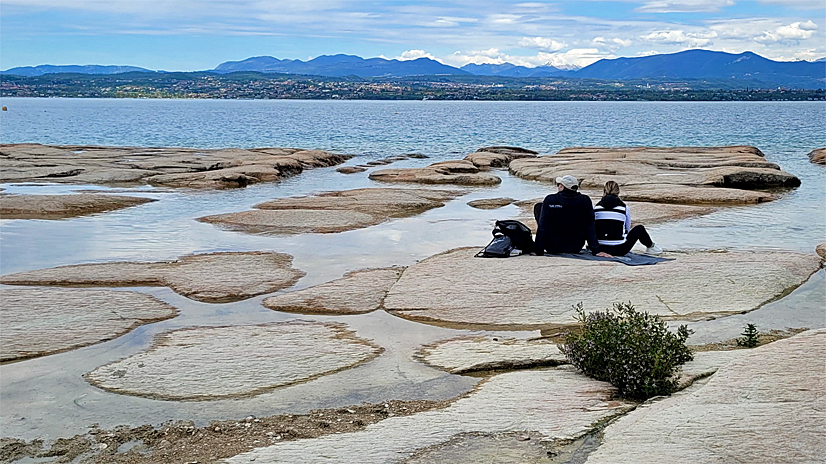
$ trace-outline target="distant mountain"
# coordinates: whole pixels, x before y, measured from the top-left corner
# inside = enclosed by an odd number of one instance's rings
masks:
[[[0,74],[10,74],[30,77],[33,76],[38,76],[46,74],[63,73],[100,74],[117,74],[129,72],[155,72],[144,68],[129,66],[116,66],[94,65],[40,65],[38,66],[31,66],[11,68],[5,71],[0,71]]]
[[[300,60],[281,60],[268,56],[253,57],[242,61],[222,63],[212,71],[218,73],[227,73],[241,71],[253,71],[271,73],[283,73],[340,77],[352,75],[360,77],[396,77],[422,75],[463,75],[468,73],[457,68],[443,64],[428,58],[422,58],[404,61],[375,58],[366,59],[351,55],[337,54],[339,55],[324,55],[305,62]]]
[[[600,60],[569,75],[576,78],[590,78],[612,80],[637,79],[726,79],[757,81],[771,87],[779,86],[808,89],[826,88],[826,65],[822,62],[780,62],[767,59],[751,52],[736,54],[704,50],[688,50],[679,53],[647,56],[647,57],[607,59]]]
[[[569,75],[570,71],[561,69],[548,65],[531,68],[523,66],[518,66],[510,63],[496,64],[471,64],[463,65],[460,69],[475,75],[516,77],[556,77]]]

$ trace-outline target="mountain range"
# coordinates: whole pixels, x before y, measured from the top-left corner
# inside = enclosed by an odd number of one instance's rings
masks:
[[[682,52],[631,58],[603,59],[581,69],[571,70],[560,69],[549,65],[530,68],[509,63],[497,64],[468,64],[459,69],[428,58],[401,61],[393,59],[375,58],[366,59],[351,55],[325,55],[306,61],[274,58],[270,56],[253,57],[240,61],[223,62],[210,72],[223,74],[237,72],[281,73],[333,77],[356,76],[362,78],[420,76],[452,76],[473,75],[521,78],[531,77],[544,78],[552,77],[578,79],[620,80],[637,79],[668,80],[698,79],[703,80],[728,80],[743,81],[745,85],[767,88],[780,87],[807,89],[826,88],[826,62],[822,59],[815,62],[800,61],[794,62],[773,61],[751,52],[736,54],[705,50],[688,50]],[[40,66],[12,68],[1,73],[28,76],[35,76],[52,73],[112,74],[132,71],[153,72],[147,69],[128,66],[61,66],[44,65]]]

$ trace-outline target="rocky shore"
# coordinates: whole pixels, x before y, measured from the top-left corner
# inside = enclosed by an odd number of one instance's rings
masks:
[[[581,188],[595,198],[605,180],[618,180],[636,223],[668,223],[781,199],[801,181],[768,161],[756,147],[568,148],[547,156],[520,147],[484,147],[462,158],[418,167],[384,168],[422,157],[407,155],[342,168],[329,174],[363,187],[243,201],[219,214],[204,212],[185,218],[201,230],[233,231],[245,250],[182,253],[174,260],[85,262],[0,275],[3,327],[0,338],[4,377],[4,400],[25,405],[3,414],[2,423],[19,433],[0,439],[0,462],[37,459],[85,463],[317,462],[410,463],[463,462],[564,463],[639,462],[640,456],[663,462],[815,462],[826,453],[817,425],[826,420],[819,405],[826,396],[826,323],[770,308],[802,291],[810,298],[825,287],[826,243],[809,252],[665,248],[666,261],[650,266],[627,266],[617,261],[588,261],[555,256],[480,259],[477,243],[379,267],[357,255],[333,278],[311,280],[321,253],[285,253],[305,240],[341,235],[380,256],[384,251],[370,242],[379,234],[401,240],[404,224],[424,224],[419,240],[428,241],[427,225],[461,214],[518,218],[533,228],[532,208],[542,197],[516,189],[493,191],[507,177],[542,182],[552,191],[555,177],[570,173],[582,180]],[[24,145],[0,145],[1,182],[43,182],[106,185],[139,185],[216,190],[274,181],[307,169],[339,165],[348,157],[320,151],[274,148],[212,150]],[[681,392],[641,403],[618,397],[615,387],[580,374],[568,362],[561,345],[565,332],[576,328],[576,304],[594,312],[625,301],[672,324],[691,323],[698,335],[695,358],[680,371]],[[0,194],[2,219],[70,218],[149,202],[145,198],[81,193],[50,196]],[[165,424],[128,421],[59,437],[39,434],[31,417],[78,406],[77,414],[97,409],[109,414],[146,409],[173,411]],[[740,349],[712,330],[730,320],[746,320],[756,314],[764,331],[758,348]],[[51,390],[46,400],[31,386],[31,374],[72,389],[65,395]],[[191,423],[185,411],[212,410],[223,412]],[[451,379],[469,380],[461,393],[444,394]],[[72,353],[91,353],[82,368],[71,370]],[[392,390],[379,380],[395,377],[407,388]],[[286,412],[258,412],[284,402]],[[61,356],[66,365],[56,370],[50,360]],[[279,244],[269,248],[250,248],[259,243]]]

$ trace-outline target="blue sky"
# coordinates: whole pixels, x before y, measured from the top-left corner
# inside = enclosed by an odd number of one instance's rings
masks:
[[[469,0],[411,1],[287,0],[2,0],[0,7],[0,69],[45,64],[115,64],[173,71],[210,70],[222,62],[262,55],[304,60],[321,55],[343,53],[369,57],[409,59],[426,56],[451,65],[509,62],[522,65],[583,66],[602,58],[629,57],[699,48],[737,53],[751,51],[775,60],[817,59],[826,56],[826,0],[719,0],[567,1],[544,2]]]

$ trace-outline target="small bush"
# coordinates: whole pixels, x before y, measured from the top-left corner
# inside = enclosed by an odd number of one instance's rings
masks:
[[[569,361],[583,373],[598,380],[608,381],[616,387],[622,396],[630,399],[643,400],[654,396],[670,394],[676,390],[678,383],[675,377],[680,365],[693,359],[693,354],[684,343],[692,332],[684,325],[679,327],[676,334],[668,331],[666,323],[657,316],[652,316],[645,312],[639,312],[629,303],[616,303],[612,309],[585,314],[581,303],[575,306],[582,329],[581,333],[569,333],[564,344],[564,350]]]
[[[743,337],[736,340],[737,345],[748,348],[753,348],[759,345],[759,332],[754,324],[749,324],[744,328],[744,332],[742,333]]]

